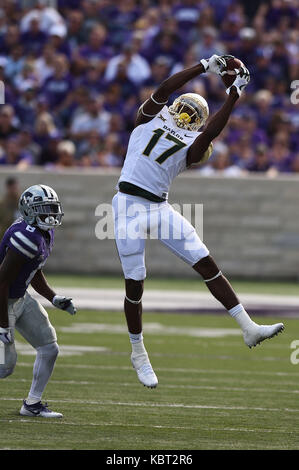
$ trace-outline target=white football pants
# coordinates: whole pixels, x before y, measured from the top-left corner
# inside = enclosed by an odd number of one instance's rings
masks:
[[[26,292],[24,297],[17,299],[9,299],[8,304],[9,325],[11,329],[13,340],[15,328],[35,349],[57,341],[55,329],[50,322],[46,311],[43,306]],[[8,345],[4,345],[4,363],[0,365],[0,378],[4,378],[12,374],[17,360],[17,355],[15,345],[14,343]]]
[[[114,196],[112,201],[114,221],[115,239],[124,275],[126,279],[142,280],[146,278],[145,255],[145,244],[146,238],[157,238],[175,254],[187,263],[192,266],[201,259],[209,255],[209,251],[205,245],[200,239],[191,223],[178,212],[174,210],[168,202],[156,203],[143,198],[119,192]]]

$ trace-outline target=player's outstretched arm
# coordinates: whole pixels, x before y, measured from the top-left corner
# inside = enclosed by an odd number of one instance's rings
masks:
[[[250,75],[248,69],[242,66],[234,82],[226,91],[228,96],[223,106],[212,118],[205,129],[196,139],[189,149],[187,156],[187,167],[195,163],[204,162],[206,159],[206,155],[210,156],[208,150],[212,142],[222,131],[227,123],[236,102],[241,95],[242,92],[250,81]]]
[[[221,75],[223,65],[222,56],[214,55],[208,59],[202,59],[200,63],[192,67],[183,70],[175,74],[163,81],[159,87],[155,90],[151,96],[140,108],[137,115],[135,126],[148,122],[161,110],[168,101],[170,95],[183,86],[189,81],[201,74],[207,72],[215,73]]]
[[[0,267],[0,340],[6,343],[11,342],[9,327],[8,310],[8,305],[9,289],[11,284],[15,281],[19,274],[23,266],[26,261],[26,258],[9,248],[2,263]]]
[[[195,163],[201,162],[212,141],[219,135],[224,128],[228,121],[230,115],[239,96],[236,89],[232,88],[224,104],[221,108],[211,119],[205,130],[198,136],[194,142],[190,147],[187,154],[187,167]]]
[[[55,291],[51,288],[46,279],[42,270],[38,270],[32,280],[31,284],[35,291],[48,300],[56,307],[65,311],[67,311],[72,315],[76,313],[76,309],[73,304],[72,299],[68,297],[57,295]]]

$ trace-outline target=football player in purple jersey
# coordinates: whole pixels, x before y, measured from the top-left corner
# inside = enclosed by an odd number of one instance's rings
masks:
[[[19,201],[19,208],[21,215],[6,231],[0,245],[0,339],[4,344],[4,359],[0,365],[0,378],[4,378],[12,374],[16,364],[17,356],[14,340],[14,334],[15,328],[37,351],[33,371],[33,379],[28,396],[23,402],[20,412],[22,416],[60,418],[62,414],[50,410],[47,405],[41,401],[42,395],[52,373],[59,350],[57,343],[56,333],[43,306],[26,291],[30,283],[35,291],[47,299],[56,307],[66,311],[73,315],[76,311],[71,298],[58,295],[48,284],[42,270],[45,263],[52,250],[54,238],[54,229],[61,224],[63,214],[61,204],[55,190],[45,185],[34,185],[25,190],[22,194]]]

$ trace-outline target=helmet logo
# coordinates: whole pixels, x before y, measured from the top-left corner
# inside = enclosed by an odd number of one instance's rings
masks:
[[[178,118],[180,122],[185,123],[190,123],[191,119],[191,118],[188,113],[184,112],[180,114]]]
[[[30,200],[30,198],[33,196],[32,193],[31,193],[27,191],[27,192],[24,193],[22,200],[23,203],[24,201],[26,205]]]

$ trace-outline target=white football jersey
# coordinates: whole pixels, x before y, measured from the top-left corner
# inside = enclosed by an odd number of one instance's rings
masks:
[[[135,185],[152,193],[167,200],[169,188],[174,178],[180,173],[186,169],[186,158],[188,149],[200,133],[196,131],[188,131],[177,126],[168,110],[168,106],[164,106],[162,110],[149,122],[138,126],[134,129],[130,137],[126,157],[118,183],[125,181]]]

